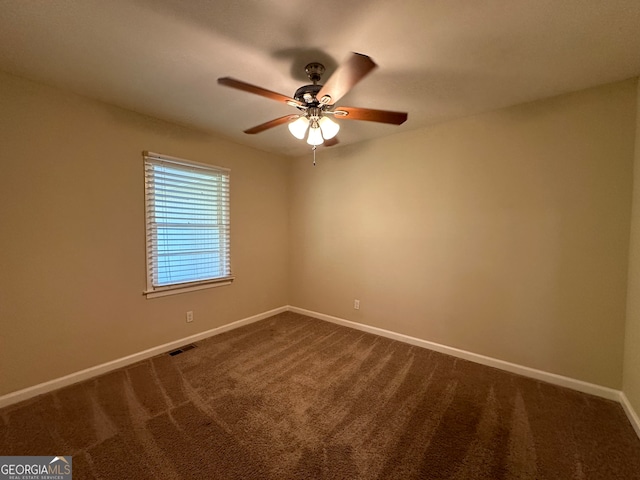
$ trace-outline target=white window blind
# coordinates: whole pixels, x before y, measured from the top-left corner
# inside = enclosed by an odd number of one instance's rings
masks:
[[[177,158],[144,152],[145,170],[146,229],[147,259],[147,293],[163,290],[196,286],[217,282],[228,282],[232,280],[230,264],[230,229],[229,196],[230,173],[228,169],[191,162]]]

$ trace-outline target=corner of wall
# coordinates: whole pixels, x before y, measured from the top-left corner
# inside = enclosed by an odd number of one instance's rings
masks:
[[[636,430],[640,434],[640,298],[640,81],[637,81],[636,108],[636,129],[633,174],[633,187],[632,208],[627,291],[627,303],[624,350],[623,377],[623,396],[625,409]]]

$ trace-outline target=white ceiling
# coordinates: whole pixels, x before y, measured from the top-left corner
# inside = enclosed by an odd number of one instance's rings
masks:
[[[245,135],[242,130],[297,110],[265,98],[217,85],[217,77],[230,76],[290,96],[305,82],[304,65],[315,60],[326,64],[325,80],[350,51],[369,55],[380,66],[337,104],[409,112],[409,119],[402,127],[343,120],[339,138],[343,145],[455,118],[640,75],[640,1],[636,0],[382,0],[41,0],[0,0],[0,70],[59,87],[155,117],[214,132],[259,149],[290,155],[305,153],[310,147],[291,136],[284,125],[257,135]]]

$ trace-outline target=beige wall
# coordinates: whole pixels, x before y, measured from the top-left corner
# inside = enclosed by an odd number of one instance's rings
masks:
[[[0,73],[0,291],[0,395],[87,368],[287,304],[288,246],[288,160],[206,135]],[[148,150],[231,168],[232,267],[237,280],[230,286],[148,300],[141,294],[145,287],[145,257],[142,150]],[[185,324],[185,311],[193,310],[196,321]]]
[[[640,416],[640,82],[638,86],[636,125],[636,141],[634,171],[634,182],[629,265],[627,307],[627,318],[625,342],[624,371],[624,383],[623,390],[636,413]]]
[[[334,150],[321,149],[315,169],[309,155],[296,160],[291,170],[291,304],[301,307],[527,366],[618,389],[622,387],[622,372],[633,157],[634,153],[636,80],[630,80]],[[355,298],[361,301],[360,311],[352,309]]]
[[[311,154],[293,161],[247,148],[237,144],[13,77],[0,74],[0,395],[46,381],[287,304],[301,307],[613,388],[621,389],[636,109],[636,81],[628,81],[494,112],[335,150],[319,149],[317,168],[312,166]],[[232,168],[232,256],[236,282],[230,286],[150,300],[145,299],[143,180],[141,153],[144,149]],[[640,411],[640,297],[632,295],[640,278],[639,225],[633,223],[624,390]],[[187,309],[196,313],[193,325],[183,321]],[[354,298],[362,300],[359,312],[352,309]]]

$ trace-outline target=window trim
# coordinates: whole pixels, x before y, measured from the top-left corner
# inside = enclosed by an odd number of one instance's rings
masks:
[[[144,192],[145,208],[144,206],[145,229],[145,255],[146,277],[146,289],[142,292],[148,299],[190,292],[210,288],[230,285],[234,281],[235,277],[231,275],[223,277],[179,283],[154,287],[152,275],[153,275],[150,259],[151,253],[149,249],[150,245],[149,239],[151,234],[147,208],[147,202],[149,198],[149,191],[147,182],[146,169],[147,158],[153,161],[165,161],[179,165],[201,167],[211,170],[216,170],[230,172],[229,168],[221,167],[199,162],[184,159],[156,153],[148,151],[143,151]]]

